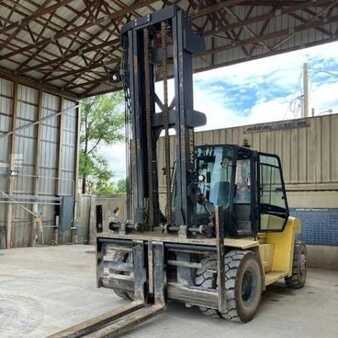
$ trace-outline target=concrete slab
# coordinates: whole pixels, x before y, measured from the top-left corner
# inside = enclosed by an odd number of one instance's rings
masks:
[[[81,245],[37,248],[25,248],[0,251],[0,338],[24,337],[29,338],[40,338],[71,325],[127,303],[114,295],[113,291],[95,288],[95,256],[93,247]],[[237,324],[205,317],[196,309],[187,309],[181,304],[172,303],[166,312],[140,327],[125,337],[134,338],[154,337],[177,338],[207,338],[211,337],[252,338],[260,337],[275,338],[315,338],[319,337],[338,338],[338,272],[312,269],[309,273],[308,285],[303,289],[297,291],[286,289],[282,284],[271,288],[264,294],[263,301],[257,316],[252,322],[245,324]]]

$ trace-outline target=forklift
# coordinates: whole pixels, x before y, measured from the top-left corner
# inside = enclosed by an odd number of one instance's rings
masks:
[[[126,126],[128,157],[128,179],[127,214],[124,220],[111,222],[97,237],[97,287],[110,288],[119,296],[132,302],[127,305],[58,333],[50,337],[116,337],[128,331],[140,323],[164,310],[169,300],[184,302],[188,307],[197,306],[203,314],[239,322],[248,322],[254,317],[259,307],[262,293],[269,285],[284,280],[288,287],[298,289],[306,284],[306,246],[295,238],[301,227],[300,220],[290,216],[280,158],[276,155],[258,152],[247,147],[227,144],[194,146],[194,128],[206,124],[206,115],[193,109],[192,56],[205,48],[203,38],[192,30],[191,21],[182,9],[172,6],[125,24],[121,32],[123,54],[121,74],[126,104]],[[155,89],[155,81],[162,81],[163,93],[159,96]],[[174,98],[169,102],[169,79],[174,85]],[[158,157],[161,152],[165,160],[164,168],[158,168]],[[166,191],[160,189],[159,178],[164,173]]]

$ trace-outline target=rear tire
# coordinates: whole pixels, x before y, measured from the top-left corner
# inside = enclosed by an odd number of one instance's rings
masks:
[[[291,288],[295,289],[299,289],[304,287],[306,282],[307,270],[307,255],[306,246],[304,242],[300,241],[296,241],[295,243],[294,252],[292,272],[292,276],[285,278],[286,285]]]
[[[224,258],[225,270],[226,313],[221,313],[217,310],[201,307],[203,313],[210,316],[219,317],[229,320],[234,321],[248,322],[253,318],[257,311],[260,303],[263,285],[263,278],[260,263],[255,253],[251,251],[246,251],[234,250],[227,253]],[[217,261],[215,256],[202,260],[202,268],[197,271],[196,278],[196,285],[209,289],[213,289],[217,287]]]

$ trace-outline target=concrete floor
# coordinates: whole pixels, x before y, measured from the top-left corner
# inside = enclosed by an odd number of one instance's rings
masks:
[[[68,246],[16,249],[0,251],[0,338],[14,337],[40,338],[71,325],[126,303],[115,296],[111,290],[95,288],[95,256],[93,246]],[[146,323],[125,337],[131,338],[144,337],[187,338],[191,337],[198,338],[220,337],[243,338],[259,337],[274,338],[281,337],[285,338],[338,337],[338,272],[319,270],[310,270],[308,284],[304,289],[295,291],[284,288],[283,285],[273,287],[264,294],[263,301],[258,314],[252,322],[245,324],[237,324],[205,317],[196,309],[187,309],[181,304],[170,304],[166,312]]]

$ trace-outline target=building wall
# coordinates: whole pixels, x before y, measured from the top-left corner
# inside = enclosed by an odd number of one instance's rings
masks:
[[[35,239],[34,232],[38,235],[37,244],[48,244],[57,240],[57,233],[56,206],[59,202],[58,196],[75,196],[74,183],[76,179],[78,126],[78,114],[77,103],[48,93],[0,78],[0,222],[0,248],[5,248],[11,241],[11,247],[31,246]],[[42,225],[34,225],[34,220],[39,213],[41,215]]]
[[[103,196],[85,195],[81,194],[79,200],[79,205],[78,203],[76,222],[77,234],[75,242],[82,243],[96,244],[97,227],[96,220],[96,208],[99,204],[102,208],[103,228],[103,232],[109,231],[109,223],[112,221],[124,221],[126,216],[126,196],[123,194],[118,194],[111,196]]]
[[[195,144],[234,144],[243,145],[246,139],[253,149],[265,152],[278,154],[282,160],[284,177],[286,184],[291,214],[299,216],[303,222],[303,230],[302,237],[306,242],[317,245],[338,245],[338,118],[338,114],[263,124],[245,126],[195,133]],[[159,150],[159,173],[161,174],[164,161],[164,152]],[[160,181],[160,192],[165,192],[165,181],[162,175]],[[174,146],[172,141],[171,161],[173,160]],[[161,139],[158,149],[162,149],[163,144]]]
[[[230,128],[199,132],[195,132],[195,144],[237,144],[242,145],[246,139],[252,148],[263,152],[274,153],[279,155],[283,163],[284,177],[287,184],[295,189],[298,186],[304,184],[308,187],[313,184],[317,187],[338,186],[338,157],[334,155],[338,153],[338,114],[333,114],[320,117],[312,117],[304,119],[290,120],[283,122],[268,123]],[[159,163],[162,163],[164,154],[160,151]]]

